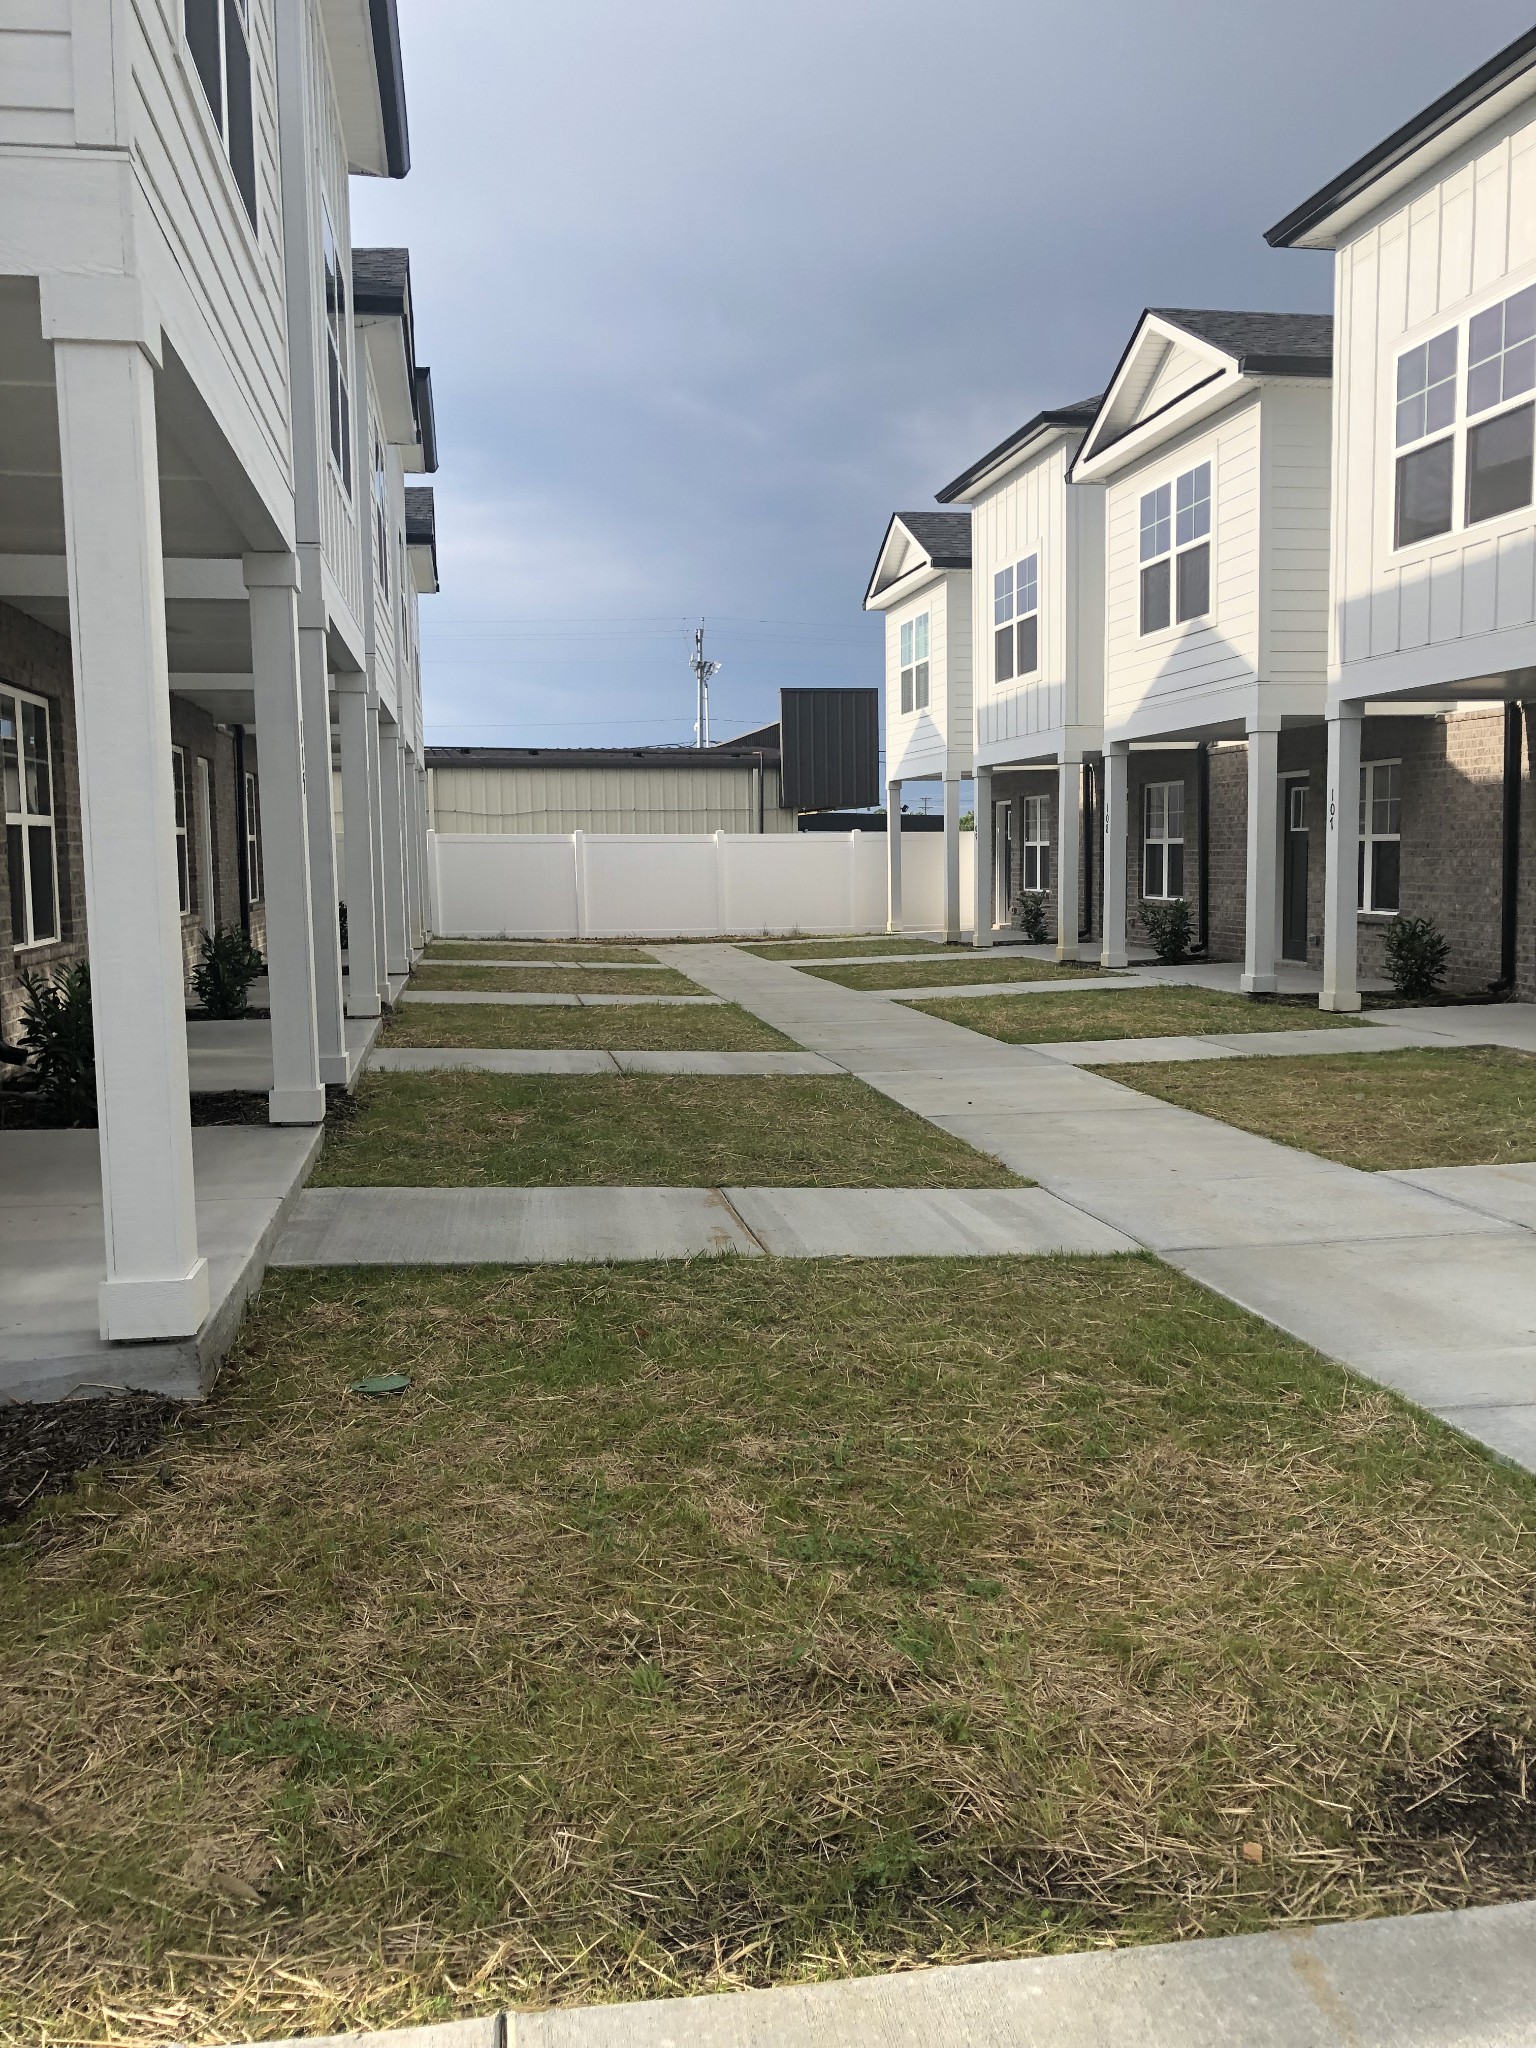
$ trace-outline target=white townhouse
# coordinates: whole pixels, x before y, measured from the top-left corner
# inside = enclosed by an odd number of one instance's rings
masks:
[[[945,839],[944,928],[947,940],[958,940],[961,926],[960,848],[960,782],[972,773],[972,671],[971,516],[965,511],[894,513],[889,523],[865,597],[865,609],[885,615],[885,725],[890,931],[902,929],[900,818],[904,783],[920,780],[941,782]]]
[[[1133,905],[1185,898],[1196,906],[1198,942],[1213,950],[1211,888],[1215,832],[1210,797],[1213,749],[1235,741],[1246,745],[1246,819],[1241,922],[1244,990],[1259,994],[1277,988],[1277,956],[1306,943],[1308,795],[1304,775],[1281,803],[1282,735],[1322,718],[1326,684],[1328,507],[1332,322],[1327,316],[1154,309],[1143,313],[1076,457],[1072,481],[1105,486],[1103,963],[1125,964],[1129,889]]]
[[[995,922],[1007,922],[1017,893],[1055,896],[1058,959],[1078,959],[1080,941],[1092,928],[1096,834],[1092,822],[1092,783],[1103,734],[1104,486],[1068,483],[1071,465],[1100,407],[1097,397],[1041,412],[936,494],[939,504],[970,503],[972,642],[977,651],[972,688],[977,833],[975,944],[990,945]]]
[[[270,992],[274,1123],[318,1124],[328,1083],[351,1077],[359,1039],[346,1031],[330,789],[333,712],[342,710],[344,762],[378,843],[385,959],[357,976],[346,1001],[366,1019],[406,949],[398,941],[421,809],[399,757],[420,741],[414,644],[386,661],[373,535],[397,601],[406,473],[427,465],[422,410],[403,403],[392,349],[356,332],[348,199],[349,176],[404,177],[409,161],[395,0],[34,0],[0,10],[0,740],[5,759],[7,918],[2,996],[23,968],[88,955],[93,985],[106,1243],[99,1322],[109,1341],[196,1336],[210,1315],[209,1274],[194,1207],[185,994],[188,936],[236,916],[265,941]],[[368,776],[358,774],[354,696],[364,703]],[[387,486],[372,489],[375,431]]]
[[[1536,30],[1530,31],[1402,127],[1268,231],[1272,246],[1334,251],[1336,346],[1327,706],[1327,860],[1323,1008],[1358,1009],[1358,946],[1396,913],[1435,914],[1463,964],[1458,980],[1533,993],[1532,920],[1519,895],[1533,880],[1519,828],[1530,741],[1519,701],[1536,693],[1536,511],[1532,450],[1536,442]]]

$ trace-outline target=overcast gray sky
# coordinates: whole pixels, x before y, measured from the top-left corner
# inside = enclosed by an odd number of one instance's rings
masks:
[[[701,614],[722,669],[713,700],[716,738],[775,717],[779,684],[877,683],[880,635],[860,601],[890,511],[929,504],[935,490],[1037,409],[1100,389],[1145,304],[1321,311],[1330,303],[1327,258],[1268,251],[1263,228],[1531,23],[1518,0],[1286,0],[1081,0],[1071,6],[1015,0],[626,0],[400,0],[415,168],[403,187],[353,182],[356,241],[410,244],[421,353],[433,365],[442,465],[436,484],[443,593],[423,603],[427,736],[435,743],[545,745],[688,742],[692,733],[691,632]]]

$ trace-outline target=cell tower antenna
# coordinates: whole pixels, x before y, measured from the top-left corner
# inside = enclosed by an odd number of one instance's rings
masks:
[[[707,748],[710,744],[709,703],[709,683],[720,670],[721,662],[706,659],[704,651],[705,623],[701,620],[695,634],[695,651],[690,666],[697,683],[696,745]]]

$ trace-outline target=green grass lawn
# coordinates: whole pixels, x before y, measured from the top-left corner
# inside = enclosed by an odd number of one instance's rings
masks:
[[[1035,1003],[1007,997],[927,1001],[911,1006],[1001,1040],[1016,1043],[1065,1043],[1099,1040],[1359,1026],[1355,1019],[1318,1011],[1315,1006],[1264,1002],[1215,990],[1173,986],[1056,993]]]
[[[647,962],[654,958],[648,948],[587,942],[469,940],[465,941],[434,940],[425,948],[424,959],[429,962],[460,960],[505,960],[515,963],[518,959],[610,962]]]
[[[792,963],[860,956],[876,957],[885,954],[920,954],[928,952],[943,954],[943,947],[930,941],[898,935],[881,937],[825,938],[744,944],[742,950],[770,959]]]
[[[1536,1695],[1536,1484],[1151,1260],[748,1263],[273,1276],[211,1403],[147,1460],[35,1507],[0,1549],[0,2037],[27,2042],[222,2041],[395,2025],[523,2006],[725,1988],[1490,1902],[1533,1893],[1532,1700]],[[398,1401],[362,1400],[349,1384],[385,1368],[411,1377]]]
[[[1536,1160],[1536,1056],[1501,1048],[1469,1047],[1334,1056],[1278,1057],[1165,1064],[1119,1065],[1101,1070],[1118,1082],[1257,1133],[1366,1171],[1381,1171]]]
[[[1102,970],[1090,963],[1059,964],[1039,958],[997,954],[965,948],[949,950],[931,962],[875,962],[844,967],[807,967],[804,972],[851,989],[870,990],[977,983],[1036,982],[1097,978]]]
[[[1023,1183],[996,1161],[849,1077],[512,1076],[438,1072],[364,1075],[352,1114],[328,1141],[311,1185],[484,1186],[1017,1186]]]
[[[599,994],[644,995],[704,993],[696,984],[675,970],[658,966],[649,969],[554,967],[543,969],[512,966],[489,968],[444,964],[418,966],[411,977],[411,990],[422,994],[446,991],[594,995]]]
[[[795,1049],[793,1041],[736,1005],[681,1007],[637,1005],[581,1009],[536,1006],[467,1006],[415,1003],[398,1007],[385,1023],[380,1042],[383,1047],[581,1049],[624,1051],[743,1051]]]

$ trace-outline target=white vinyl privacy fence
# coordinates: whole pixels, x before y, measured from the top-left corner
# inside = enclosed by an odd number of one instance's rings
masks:
[[[430,834],[429,843],[434,931],[444,937],[647,938],[884,931],[888,915],[885,834],[592,834],[579,831],[569,834]],[[905,833],[902,840],[903,925],[912,930],[939,929],[943,920],[943,834]],[[975,837],[960,834],[962,916],[970,922]]]

